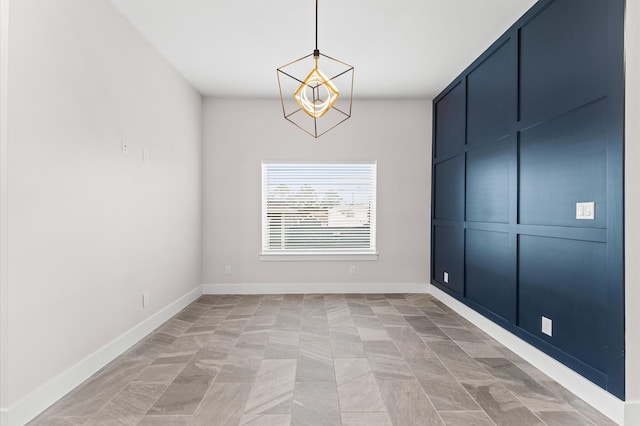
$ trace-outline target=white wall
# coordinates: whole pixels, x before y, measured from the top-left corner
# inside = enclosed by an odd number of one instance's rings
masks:
[[[6,280],[2,279],[3,311],[2,346],[2,408],[10,408],[42,385],[198,286],[201,282],[201,98],[107,0],[9,0],[8,81],[2,86],[8,100],[6,136],[8,180],[2,182],[7,211],[7,259]],[[142,292],[151,292],[151,305],[142,309]],[[131,146],[128,157],[121,154],[121,137]],[[143,162],[142,150],[149,149],[151,162]]]
[[[240,284],[350,284],[383,283],[388,284],[419,283],[426,287],[429,278],[430,171],[431,101],[386,101],[366,100],[354,101],[352,118],[318,139],[314,139],[285,120],[278,100],[236,100],[209,98],[204,101],[204,198],[203,283],[208,284],[232,284],[231,291]],[[291,262],[260,261],[258,257],[261,243],[261,160],[378,160],[377,224],[377,244],[379,255],[378,261],[345,262],[341,261]],[[226,265],[231,266],[232,275],[224,275]],[[349,269],[355,263],[358,273],[350,274]]]
[[[7,261],[7,167],[7,102],[8,44],[8,8],[9,0],[0,0],[0,424],[4,425],[6,421],[6,412],[2,409],[5,405],[8,388],[5,372],[8,368],[7,342],[8,334],[8,310]]]
[[[640,209],[640,191],[637,186],[640,181],[640,171],[638,167],[640,161],[640,0],[626,0],[626,36],[625,40],[626,84],[625,185],[625,253],[626,285],[625,289],[626,311],[626,400],[636,403],[634,423],[628,424],[640,424],[640,388],[640,262],[640,224],[637,218],[637,213]]]

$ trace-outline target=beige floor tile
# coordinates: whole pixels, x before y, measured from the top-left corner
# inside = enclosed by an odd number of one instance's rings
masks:
[[[287,425],[332,426],[409,426],[426,425],[459,426],[511,426],[552,425],[613,426],[613,422],[428,294],[312,294],[304,295],[204,295],[33,420],[30,425],[45,426],[141,425],[146,426],[217,425],[226,426],[283,426]]]

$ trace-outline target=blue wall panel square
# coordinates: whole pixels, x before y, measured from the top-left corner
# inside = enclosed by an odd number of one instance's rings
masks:
[[[606,367],[608,316],[608,299],[606,265],[607,260],[605,243],[530,236],[522,235],[519,239],[519,326],[562,350],[599,371],[606,372]],[[547,336],[541,332],[541,321],[542,315],[552,320],[552,337]]]
[[[483,231],[467,229],[465,236],[465,271],[466,275],[465,296],[470,300],[475,302],[503,318],[512,321],[515,309],[515,283],[511,273],[511,266],[513,262],[512,250],[508,233]]]
[[[466,160],[466,220],[474,222],[509,223],[509,214],[510,200],[509,196],[510,182],[510,163],[515,161],[514,149],[512,149],[513,143],[511,139],[504,139],[468,152]]]
[[[459,83],[434,105],[435,113],[435,154],[436,158],[445,158],[451,155],[457,154],[463,151],[465,143],[465,115],[466,103],[464,87],[463,83]]]
[[[448,160],[434,165],[434,177],[435,205],[434,207],[435,219],[458,221],[464,220],[464,153]]]
[[[433,264],[433,279],[439,282],[455,292],[459,294],[463,294],[464,284],[464,229],[460,227],[434,226],[433,231],[434,242],[438,251],[434,253]],[[444,283],[444,275],[445,271],[448,275],[448,283]]]
[[[517,104],[516,97],[516,63],[514,56],[513,40],[509,39],[494,51],[482,62],[471,71],[467,78],[467,144],[473,144],[493,140],[508,134],[511,126],[516,119]]]
[[[606,100],[601,100],[521,133],[520,142],[520,163],[519,220],[521,224],[548,225],[595,228],[605,228],[607,221],[606,188],[607,182],[606,167],[607,157],[606,153],[608,116]],[[595,220],[576,220],[576,202],[595,202]]]
[[[520,97],[521,119],[527,123],[534,123],[572,109],[603,96],[607,95],[607,59],[608,27],[606,18],[608,14],[608,1],[556,0],[547,7],[534,19],[521,28],[520,55]]]

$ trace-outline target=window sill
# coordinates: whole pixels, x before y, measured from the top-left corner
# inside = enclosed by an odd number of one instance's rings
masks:
[[[277,253],[262,253],[258,256],[260,261],[377,261],[378,257],[378,253],[325,253],[293,254],[289,253],[285,254]]]

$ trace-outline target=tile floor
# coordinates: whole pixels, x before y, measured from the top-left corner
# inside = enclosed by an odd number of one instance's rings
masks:
[[[32,425],[327,425],[331,426],[424,425],[613,425],[605,417],[428,294],[323,295],[204,295],[35,419]]]

